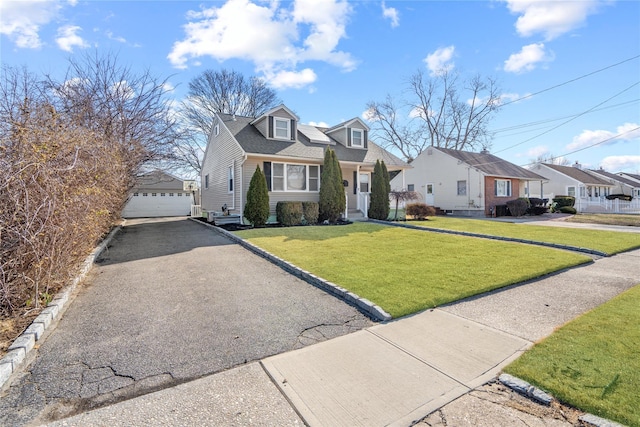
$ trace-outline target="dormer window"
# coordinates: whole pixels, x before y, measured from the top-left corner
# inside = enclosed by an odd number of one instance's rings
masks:
[[[275,138],[280,139],[287,139],[287,140],[291,139],[291,135],[290,131],[291,129],[290,120],[281,118],[274,117],[274,127],[275,131],[274,134]]]
[[[352,146],[357,147],[363,147],[363,134],[364,134],[363,130],[357,129],[351,129],[351,142]]]

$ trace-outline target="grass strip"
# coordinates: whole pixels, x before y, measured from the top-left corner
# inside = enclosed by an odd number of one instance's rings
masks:
[[[355,223],[350,225],[252,229],[236,232],[242,238],[314,274],[372,301],[396,318],[467,297],[527,280],[590,261],[589,257],[565,251],[522,244],[424,232],[369,223]]]
[[[570,322],[539,343],[506,368],[505,372],[523,379],[550,393],[560,400],[587,412],[630,426],[640,427],[640,299],[640,284],[597,308]]]
[[[450,230],[463,231],[503,237],[517,238],[549,243],[561,244],[600,251],[611,255],[632,249],[640,248],[640,234],[597,230],[540,226],[533,225],[464,218],[453,218],[437,216],[425,221],[410,221],[413,225]]]

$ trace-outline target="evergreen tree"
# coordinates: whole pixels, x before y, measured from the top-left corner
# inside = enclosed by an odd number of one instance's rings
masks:
[[[259,166],[257,166],[250,182],[249,188],[247,192],[247,201],[243,213],[245,218],[255,227],[264,226],[268,220],[269,214],[269,200],[267,183],[264,175]]]
[[[342,182],[342,176],[339,164],[334,151],[329,148],[326,148],[323,169],[321,176],[321,182],[319,198],[319,215],[320,221],[327,220],[331,222],[337,221],[340,217],[341,213],[345,211],[346,203],[344,192],[344,188]]]
[[[381,166],[384,178],[385,188],[385,195],[386,205],[385,203],[386,208],[385,213],[386,211],[386,215],[385,219],[387,219],[390,213],[390,209],[389,196],[391,191],[390,178],[386,165],[382,159],[381,164]]]
[[[382,163],[378,160],[375,165],[370,198],[370,204],[368,212],[368,216],[373,219],[386,220],[389,214],[389,194],[387,190],[388,185],[385,181],[385,171],[383,168],[384,163]]]

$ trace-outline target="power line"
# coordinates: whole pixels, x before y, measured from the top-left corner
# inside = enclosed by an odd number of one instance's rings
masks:
[[[522,100],[530,98],[534,96],[557,88],[571,83],[612,68],[630,61],[640,58],[640,54],[635,56],[619,62],[586,74],[564,82],[545,89],[541,90],[537,92],[526,95],[522,97],[505,103],[500,105],[502,107],[518,102]]]
[[[552,131],[592,111],[614,98],[629,90],[640,83],[640,81],[638,81],[602,102],[587,110],[579,114],[574,116],[569,119],[543,132],[525,140],[518,143],[505,148],[495,152],[499,153],[513,148],[535,139]]]

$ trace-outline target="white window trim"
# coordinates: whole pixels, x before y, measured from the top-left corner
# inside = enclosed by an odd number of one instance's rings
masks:
[[[209,187],[209,174],[206,174],[204,178],[204,185],[205,189],[208,189]]]
[[[351,131],[351,146],[354,147],[363,148],[364,146],[364,130],[360,129],[352,128]],[[360,144],[356,144],[354,134],[359,132],[360,136]]]
[[[456,188],[457,196],[467,196],[467,181],[465,180],[458,180],[456,184]],[[464,182],[464,191],[461,192],[460,183],[461,183]]]
[[[566,194],[569,196],[571,196],[570,191],[570,189],[573,189],[573,196],[571,197],[576,197],[577,191],[577,190],[576,186],[567,186],[567,189]]]
[[[228,170],[227,181],[227,189],[228,194],[233,194],[235,186],[233,180],[234,182],[235,173],[234,166],[232,165],[233,166],[229,166]]]
[[[219,124],[216,124],[214,127],[214,136],[218,136],[220,132],[220,128]]]
[[[496,179],[495,182],[496,189],[495,194],[496,197],[511,197],[512,195],[512,185],[510,180],[500,179]],[[506,182],[507,184],[507,194],[498,194],[498,182]]]
[[[273,124],[273,135],[275,139],[290,140],[291,138],[291,119],[284,118],[278,117],[274,117]],[[282,122],[286,122],[287,126],[286,127],[286,136],[278,136],[277,134],[278,126],[277,128],[277,123],[278,121]]]
[[[301,193],[319,193],[321,176],[320,175],[320,166],[318,165],[302,164],[292,163],[272,162],[271,185],[272,192],[276,192],[281,193],[289,192],[294,193],[294,192]],[[288,170],[287,166],[304,166],[306,169],[305,174],[306,182],[305,186],[306,190],[290,190],[287,188],[288,180],[287,172]],[[276,175],[272,172],[275,170],[274,165],[279,164],[283,165],[283,190],[276,190],[273,180]],[[318,171],[317,177],[318,185],[317,184],[318,190],[310,190],[310,176],[309,172],[311,167],[316,167]]]

